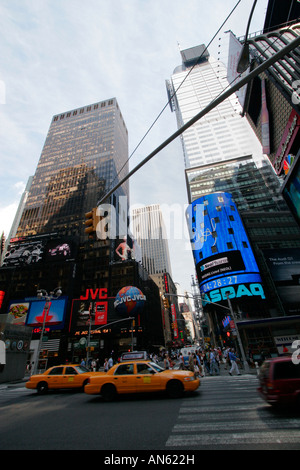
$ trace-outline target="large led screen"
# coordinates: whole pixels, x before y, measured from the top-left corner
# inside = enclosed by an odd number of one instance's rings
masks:
[[[57,299],[51,300],[51,305],[46,317],[46,321],[45,325],[53,329],[59,329],[63,327],[65,317],[66,303],[66,298],[61,298]],[[40,300],[36,301],[32,301],[30,307],[29,314],[28,312],[26,324],[33,327],[40,326],[43,324],[44,315],[44,311],[46,304],[46,300]]]
[[[296,248],[286,248],[282,249],[264,250],[263,253],[272,277],[283,306],[287,315],[300,315],[300,251]]]
[[[190,233],[190,237],[199,285],[201,294],[209,294],[211,300],[217,301],[226,300],[228,292],[230,298],[259,296],[265,298],[258,267],[245,230],[236,206],[230,193],[219,192],[204,196],[194,201],[189,206],[186,214]]]

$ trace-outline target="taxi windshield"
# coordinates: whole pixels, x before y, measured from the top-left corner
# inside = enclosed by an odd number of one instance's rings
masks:
[[[75,367],[76,371],[80,374],[85,373],[90,371],[85,367],[80,365]]]
[[[151,367],[154,369],[155,369],[156,372],[161,372],[165,370],[166,369],[164,369],[157,364],[153,362],[150,362]]]

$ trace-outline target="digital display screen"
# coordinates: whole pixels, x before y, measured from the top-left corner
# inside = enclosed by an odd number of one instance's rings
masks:
[[[212,291],[219,291],[218,298],[225,299],[225,291],[231,293],[230,298],[246,295],[259,295],[264,298],[259,271],[251,246],[240,216],[230,193],[219,192],[204,196],[194,201],[189,206],[186,214],[190,233],[190,237],[199,285],[201,294],[206,294]],[[247,286],[244,290],[232,288],[241,284]]]
[[[51,302],[50,309],[46,313],[46,320],[45,325],[49,327],[55,327],[51,329],[58,329],[62,328],[64,322],[66,305],[66,298],[60,298],[49,301]],[[36,301],[32,301],[30,307],[26,322],[27,326],[41,326],[43,323],[45,312],[47,309],[45,300],[40,300]]]
[[[48,261],[62,261],[70,259],[74,257],[75,253],[75,244],[73,240],[69,239],[59,239],[57,240],[52,240],[47,243],[45,250],[45,259],[48,263]]]

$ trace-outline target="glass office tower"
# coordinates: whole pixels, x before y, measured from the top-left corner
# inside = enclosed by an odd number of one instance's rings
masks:
[[[169,273],[171,276],[171,268],[168,244],[167,234],[160,207],[158,204],[138,208],[133,210],[132,217],[132,230],[137,241],[141,248],[142,254],[142,264],[150,275],[165,273]]]
[[[207,114],[182,134],[182,142],[186,169],[192,168],[236,158],[252,154],[256,158],[261,157],[261,147],[250,126],[246,119],[240,116],[242,110],[236,95],[232,95]],[[208,50],[202,45],[181,51],[182,65],[175,68],[170,81],[167,81],[167,88],[170,96],[174,95],[172,102],[172,110],[176,112],[178,127],[182,126],[203,109],[217,97],[228,85],[226,68],[223,64],[210,56]]]
[[[95,207],[100,197],[128,171],[128,133],[116,99],[111,99],[59,114],[53,117],[33,180],[28,197],[25,209],[18,228],[16,236],[21,237],[54,231],[62,235],[84,235],[84,213]],[[128,181],[122,187],[112,198],[112,203],[117,206],[117,194],[128,196]]]
[[[273,338],[277,324],[275,318],[288,313],[280,299],[267,265],[264,250],[299,246],[299,232],[285,203],[280,194],[280,183],[268,158],[263,153],[262,147],[246,118],[241,115],[242,109],[236,96],[233,94],[189,128],[181,135],[185,164],[186,183],[189,203],[214,193],[225,192],[231,194],[243,222],[262,278],[267,301],[262,300],[258,308],[254,312],[250,307],[250,301],[247,308],[243,309],[241,303],[236,299],[232,300],[233,307],[243,319],[249,318],[248,326],[252,328],[251,332],[244,330],[248,345],[256,349],[257,344],[264,342],[271,351],[275,349]],[[177,124],[179,128],[207,106],[228,87],[227,71],[224,65],[210,56],[206,48],[202,45],[181,51],[182,64],[176,68],[167,84],[167,91],[170,98],[171,110],[176,113]],[[212,334],[222,328],[222,320],[223,311],[218,311],[217,307],[208,305],[205,309],[212,309],[219,318],[210,325]],[[261,328],[259,321],[272,318],[266,328]],[[278,327],[276,333],[287,331]],[[203,233],[208,234],[204,225]]]
[[[98,205],[97,201],[128,172],[128,132],[116,99],[114,98],[55,115],[52,120],[30,188],[25,206],[16,233],[9,246],[3,262],[2,271],[6,283],[10,285],[6,298],[18,299],[36,295],[37,288],[53,289],[59,283],[64,293],[72,298],[83,293],[89,288],[109,288],[109,265],[111,253],[110,241],[90,239],[85,232],[85,214]],[[128,182],[126,182],[106,202],[111,202],[118,213],[127,210],[123,203],[119,205],[119,196],[127,196],[128,205]],[[117,218],[127,224],[127,213]],[[12,267],[18,268],[11,272]]]

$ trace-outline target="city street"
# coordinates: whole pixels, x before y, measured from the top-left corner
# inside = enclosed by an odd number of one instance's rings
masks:
[[[101,450],[104,456],[111,455],[111,451],[163,451],[176,456],[183,450],[192,456],[190,451],[205,450],[287,450],[300,448],[300,413],[292,410],[274,410],[259,397],[256,390],[258,383],[256,375],[228,376],[224,370],[222,376],[204,377],[198,391],[182,399],[173,400],[161,395],[125,396],[112,403],[104,403],[101,398],[88,396],[83,393],[61,391],[41,396],[27,389],[23,385],[6,387],[0,390],[0,450]]]

